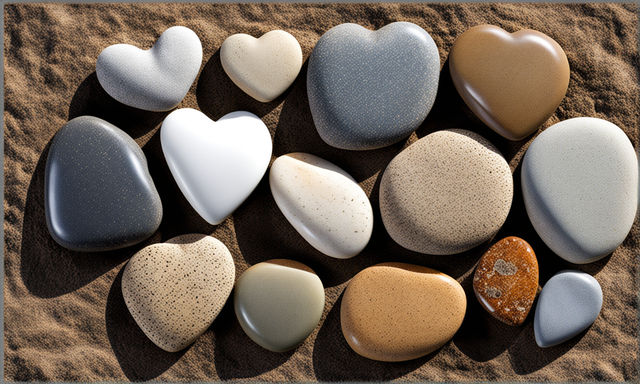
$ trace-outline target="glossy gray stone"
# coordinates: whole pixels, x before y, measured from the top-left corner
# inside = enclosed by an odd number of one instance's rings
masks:
[[[156,231],[162,219],[162,207],[160,198],[148,170],[145,156],[134,140],[124,132],[110,123],[92,116],[81,116],[70,121],[58,131],[51,143],[46,164],[45,177],[45,215],[49,231],[54,240],[65,248],[80,251],[100,251],[116,249],[132,245],[146,239]]]
[[[172,109],[179,104],[189,90],[197,75],[202,62],[202,47],[198,36],[190,29],[180,26],[175,26],[164,31],[153,46],[146,51],[129,44],[115,44],[104,49],[99,55],[96,65],[96,72],[98,80],[107,93],[119,102],[136,108],[153,111],[164,111]]]
[[[341,24],[327,31],[318,41],[309,58],[307,78],[307,89],[310,107],[317,131],[325,142],[337,148],[353,150],[366,150],[384,147],[404,139],[421,125],[434,103],[437,91],[440,67],[440,57],[435,43],[428,33],[417,25],[406,22],[393,22],[376,31],[372,31],[351,23]]]
[[[539,296],[534,319],[534,326],[535,340],[539,347],[549,347],[557,345],[572,338],[590,326],[596,319],[602,307],[603,297],[601,287],[595,278],[588,274],[578,271],[568,271],[560,271],[546,283]]]

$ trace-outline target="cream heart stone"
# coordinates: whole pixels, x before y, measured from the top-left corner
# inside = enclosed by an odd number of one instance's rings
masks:
[[[304,153],[291,153],[279,157],[273,162],[269,176],[270,188],[275,201],[286,218],[305,240],[319,251],[331,257],[343,259],[353,257],[362,251],[369,241],[372,233],[373,221],[372,207],[366,194],[349,174],[337,166],[316,156]]]
[[[173,238],[164,243],[147,246],[134,255],[126,266],[122,276],[122,292],[126,305],[132,316],[145,334],[159,347],[169,352],[179,351],[189,345],[208,328],[217,316],[227,300],[232,290],[235,278],[235,267],[231,254],[225,245],[213,237],[196,234],[188,234]]]
[[[175,110],[165,118],[161,128],[161,143],[163,152],[170,169],[180,189],[193,208],[208,222],[215,225],[219,224],[235,210],[253,191],[266,171],[271,158],[272,144],[270,133],[261,119],[251,113],[243,111],[229,113],[215,122],[199,111],[188,108]]]
[[[280,30],[275,30],[267,33],[257,39],[247,34],[235,34],[228,37],[223,43],[220,49],[220,59],[224,70],[233,82],[246,93],[257,100],[263,102],[269,102],[281,95],[295,80],[302,67],[302,50],[296,38],[287,32]]]

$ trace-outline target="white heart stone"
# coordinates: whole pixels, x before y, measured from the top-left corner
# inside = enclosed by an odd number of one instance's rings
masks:
[[[534,319],[534,331],[536,343],[540,347],[550,347],[561,343],[574,337],[594,323],[602,307],[603,297],[601,287],[595,278],[588,274],[578,271],[562,271],[555,275],[546,283],[539,296]]]
[[[343,259],[353,257],[362,251],[370,240],[373,224],[373,216],[371,204],[365,192],[349,174],[337,166],[314,155],[303,153],[291,153],[279,157],[273,162],[269,177],[271,192],[279,208],[287,219],[306,241],[319,251],[331,257]]]
[[[164,31],[150,50],[143,50],[129,44],[117,44],[105,48],[98,57],[96,65],[96,74],[101,85],[109,95],[121,103],[137,108],[152,111],[165,111],[173,108],[179,104],[189,90],[197,75],[202,61],[202,47],[198,36],[190,29],[180,26],[175,26]]]
[[[233,82],[246,93],[257,100],[263,102],[271,101],[283,93],[295,80],[302,67],[302,50],[296,38],[287,32],[280,30],[275,30],[267,33],[257,39],[247,34],[235,34],[228,37],[223,43],[220,49],[220,59],[224,70]]]
[[[266,171],[271,158],[272,144],[270,133],[261,119],[249,112],[241,111],[229,113],[215,122],[199,111],[188,108],[175,110],[165,118],[161,127],[161,141],[162,149],[171,172],[183,194],[195,210],[210,224],[219,224],[235,210],[253,191]]]
[[[535,229],[547,246],[564,259],[573,263],[582,264],[595,261],[611,253],[622,243],[632,227],[638,205],[638,161],[633,146],[623,131],[611,122],[595,118],[581,117],[562,121],[544,130],[530,145],[524,157],[522,168],[522,189],[527,213]]]
[[[231,254],[225,245],[214,237],[197,234],[188,234],[173,238],[164,243],[150,245],[137,252],[126,265],[122,277],[122,292],[126,305],[135,321],[151,341],[164,350],[174,352],[185,348],[207,329],[218,315],[231,293],[235,277],[235,267]]]

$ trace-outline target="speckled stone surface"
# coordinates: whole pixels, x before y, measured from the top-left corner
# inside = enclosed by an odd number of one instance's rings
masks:
[[[370,202],[364,191],[348,173],[330,162],[313,155],[305,153],[292,153],[278,157],[273,163],[268,177],[272,194],[276,203],[284,215],[300,235],[319,251],[331,257],[344,259],[357,255],[368,243],[372,233],[373,223],[373,214]]]
[[[539,347],[549,347],[557,345],[574,337],[594,323],[602,307],[603,299],[602,290],[597,280],[590,275],[579,271],[561,271],[550,279],[545,285],[540,294],[536,308],[534,323],[535,340]]]
[[[317,131],[325,142],[337,148],[355,150],[365,150],[383,147],[400,141],[420,126],[433,105],[438,87],[440,60],[438,49],[430,35],[417,25],[407,22],[393,22],[374,32],[359,25],[350,23],[341,24],[327,31],[316,44],[309,58],[307,77],[307,88],[309,103]]]
[[[126,247],[142,241],[152,235],[160,225],[163,210],[159,195],[148,171],[146,158],[137,143],[122,130],[103,120],[92,116],[80,116],[66,123],[55,135],[48,153],[45,174],[45,196],[44,200],[46,221],[50,234],[57,243],[68,249],[80,251],[103,251]]]
[[[293,82],[301,71],[303,57],[302,50],[296,38],[288,32],[280,30],[273,30],[256,39],[252,36],[242,33],[232,35],[225,39],[220,48],[220,58],[224,71],[237,86],[250,96],[261,102],[269,102],[276,98],[286,90]]]
[[[307,265],[291,260],[275,259],[253,265],[241,275],[236,284],[234,292],[234,309],[241,327],[252,340],[266,349],[276,352],[282,352],[293,349],[305,340],[317,326],[323,313],[325,301],[324,287],[319,277]]]
[[[390,236],[403,247],[420,253],[445,255],[463,252],[489,240],[503,225],[510,209],[513,195],[513,180],[509,165],[495,147],[485,139],[470,131],[454,129],[435,132],[420,139],[398,154],[386,168],[380,186],[380,210],[384,225]]]
[[[370,359],[382,361],[403,361],[418,358],[438,349],[453,337],[462,323],[466,310],[466,297],[463,289],[457,281],[447,275],[432,269],[415,265],[400,263],[383,263],[365,269],[352,278],[344,292],[340,310],[342,332],[348,343],[355,352]]]
[[[107,93],[121,103],[141,109],[153,111],[165,111],[174,108],[185,97],[196,77],[202,63],[202,45],[197,35],[190,29],[180,26],[176,26],[168,29],[162,33],[151,49],[143,50],[128,44],[118,44],[107,47],[99,55],[96,64],[96,72],[98,80]]]
[[[195,234],[188,234],[173,238],[164,243],[155,244],[145,247],[133,256],[126,266],[122,278],[122,292],[127,308],[144,333],[159,347],[170,352],[178,351],[188,346],[209,327],[224,305],[232,290],[235,278],[235,266],[230,252],[222,242],[210,236]]]
[[[521,140],[533,133],[552,115],[563,99],[567,91],[570,77],[570,71],[568,59],[561,46],[549,36],[535,30],[525,29],[510,33],[497,26],[484,24],[472,27],[457,37],[449,56],[449,68],[453,82],[458,92],[469,108],[489,127],[504,137],[511,140]]]
[[[565,260],[579,264],[593,262],[613,252],[624,240],[631,229],[638,206],[638,161],[635,150],[625,133],[616,125],[601,119],[581,117],[563,121],[548,128],[533,141],[525,154],[522,167],[522,188],[526,210],[534,228],[549,248]]]
[[[497,319],[507,324],[515,326],[520,325],[524,322],[532,306],[538,290],[539,269],[535,253],[529,244],[524,240],[513,235],[500,240],[493,245],[482,256],[476,268],[473,280],[473,288],[476,297],[483,307]]]

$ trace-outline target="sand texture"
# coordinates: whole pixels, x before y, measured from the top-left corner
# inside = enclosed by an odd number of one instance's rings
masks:
[[[544,127],[568,118],[586,116],[604,118],[622,127],[637,148],[639,139],[637,5],[491,5],[363,4],[335,5],[97,4],[91,5],[23,4],[5,6],[5,160],[5,288],[5,380],[217,380],[221,379],[280,380],[557,380],[637,380],[637,256],[640,252],[640,225],[636,222],[629,237],[611,256],[592,264],[574,267],[553,254],[539,239],[528,220],[521,196],[519,163],[530,140],[509,143],[470,115],[453,87],[445,65],[435,105],[423,125],[408,140],[383,149],[355,153],[333,148],[323,143],[313,126],[306,93],[306,60],[321,34],[341,22],[355,22],[372,29],[399,20],[417,23],[434,37],[444,66],[454,38],[473,25],[490,22],[511,31],[530,27],[551,36],[565,49],[572,71],[567,95]],[[161,150],[158,127],[167,113],[144,112],[117,103],[102,90],[95,75],[95,61],[102,49],[114,43],[131,43],[147,49],[168,26],[183,25],[193,29],[203,42],[204,60],[199,76],[180,107],[198,108],[215,120],[234,110],[246,110],[261,116],[273,134],[274,157],[296,151],[313,153],[334,163],[352,174],[371,198],[375,217],[372,241],[361,255],[344,261],[326,257],[307,244],[280,213],[270,193],[267,176],[233,216],[218,226],[207,225],[188,204],[171,176]],[[472,293],[473,268],[490,243],[456,256],[433,256],[411,253],[393,242],[383,228],[377,203],[381,171],[402,148],[433,131],[461,127],[479,133],[499,147],[515,173],[513,207],[497,239],[513,234],[530,242],[539,260],[541,284],[562,268],[576,268],[594,275],[603,287],[604,301],[602,312],[592,327],[567,343],[544,350],[535,345],[531,313],[521,328],[504,325],[482,309]],[[129,258],[143,246],[192,232],[212,235],[226,244],[235,259],[237,277],[252,264],[278,257],[298,260],[315,270],[325,285],[326,305],[320,325],[297,350],[285,353],[271,353],[249,340],[237,322],[230,300],[212,326],[190,348],[178,353],[163,352],[144,336],[125,307],[121,291],[122,269]],[[122,250],[97,254],[72,253],[58,246],[47,232],[43,208],[44,170],[50,139],[67,120],[85,114],[101,117],[126,131],[142,146],[165,209],[160,230],[145,243]],[[437,269],[457,279],[465,289],[469,306],[461,329],[443,348],[423,358],[403,363],[379,363],[360,357],[349,348],[340,331],[340,297],[349,279],[367,266],[390,261],[417,264]],[[223,72],[218,49],[228,35],[242,32],[257,36],[274,29],[284,29],[300,40],[305,62],[302,71],[287,93],[265,105],[242,93]]]

